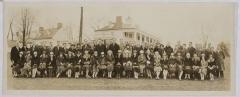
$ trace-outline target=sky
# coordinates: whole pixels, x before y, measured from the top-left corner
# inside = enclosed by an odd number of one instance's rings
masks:
[[[5,6],[5,32],[7,32],[10,18],[9,17],[13,16],[18,17],[20,9],[23,8],[29,8],[35,17],[35,29],[37,30],[39,26],[46,27],[51,27],[55,26],[59,22],[63,23],[63,25],[71,25],[75,34],[73,35],[77,38],[79,31],[80,11],[80,7],[84,5],[83,30],[83,38],[88,39],[92,39],[94,34],[94,27],[101,27],[107,24],[111,21],[115,21],[115,16],[121,16],[124,18],[131,17],[133,23],[137,25],[139,29],[158,37],[161,42],[165,42],[176,43],[176,41],[180,40],[183,42],[187,42],[191,41],[195,43],[201,41],[202,37],[201,33],[204,33],[208,35],[209,39],[213,44],[221,41],[232,42],[234,38],[235,26],[235,8],[234,4],[230,3],[165,3],[154,3],[140,4],[142,3],[135,4],[131,3],[131,4],[124,3],[118,4],[117,3],[111,4],[92,4],[70,3],[47,3],[7,3]]]

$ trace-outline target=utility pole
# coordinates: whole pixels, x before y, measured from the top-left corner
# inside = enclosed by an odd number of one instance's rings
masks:
[[[81,7],[81,11],[80,20],[80,26],[79,39],[79,43],[82,43],[82,36],[83,22],[83,7]]]

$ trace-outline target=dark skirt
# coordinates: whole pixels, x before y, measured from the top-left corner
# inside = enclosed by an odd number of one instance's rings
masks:
[[[185,74],[191,74],[192,72],[191,66],[185,66],[185,71],[184,69]]]

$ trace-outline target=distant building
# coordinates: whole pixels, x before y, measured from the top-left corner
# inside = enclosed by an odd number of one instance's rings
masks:
[[[126,43],[127,42],[131,43],[132,42],[141,44],[146,43],[155,43],[158,39],[152,35],[151,35],[140,30],[134,25],[131,23],[131,19],[129,17],[124,23],[121,16],[117,16],[116,19],[117,20],[113,23],[105,26],[99,29],[95,30],[94,40],[103,39],[106,43],[108,40],[115,39],[117,43],[122,43],[122,42]]]
[[[73,42],[73,36],[70,28],[68,27],[63,27],[63,24],[62,23],[58,23],[56,27],[49,28],[39,27],[39,30],[35,32],[36,34],[34,38],[32,40],[35,42],[41,43],[46,42],[51,42],[56,43],[58,41],[63,43],[64,42]]]

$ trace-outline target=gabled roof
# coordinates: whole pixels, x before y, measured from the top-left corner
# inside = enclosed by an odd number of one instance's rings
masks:
[[[128,29],[135,29],[137,28],[132,25],[134,24],[125,23],[122,21],[122,17],[121,16],[117,16],[116,19],[117,20],[113,23],[107,25],[101,28],[96,30],[97,31],[102,31],[113,30]]]
[[[32,39],[36,40],[47,39],[52,39],[56,34],[57,33],[59,32],[61,28],[60,29],[54,28],[47,28],[49,29],[45,29],[42,31],[37,32],[41,34],[39,35],[38,35],[34,38]]]

